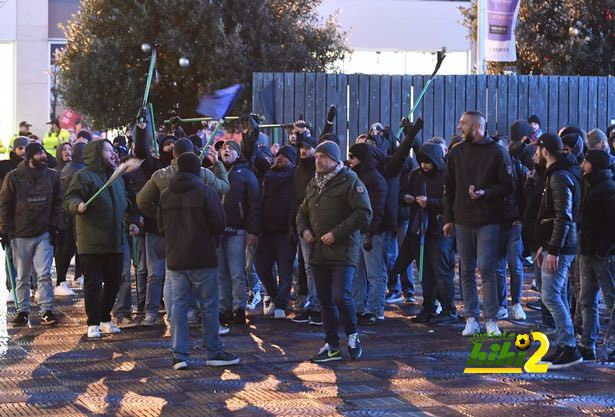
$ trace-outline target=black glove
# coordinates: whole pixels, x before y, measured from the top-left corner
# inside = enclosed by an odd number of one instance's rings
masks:
[[[363,249],[367,251],[371,251],[373,247],[372,243],[371,236],[365,236],[365,237],[363,241]]]
[[[418,118],[414,123],[410,122],[407,118],[403,117],[401,121],[399,126],[403,128],[404,135],[408,137],[413,137],[417,135],[423,127],[424,123],[422,119]]]
[[[146,107],[141,107],[138,112],[137,117],[137,121],[135,122],[139,125],[140,124],[146,124],[147,122],[148,111]]]
[[[335,119],[337,115],[337,110],[335,106],[336,105],[331,105],[328,111],[327,116],[327,122],[330,124],[332,124]]]
[[[59,233],[59,231],[56,227],[52,226],[51,226],[48,231],[51,245],[54,247]]]

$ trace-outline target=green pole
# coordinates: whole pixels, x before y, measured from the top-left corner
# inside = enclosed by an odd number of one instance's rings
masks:
[[[201,160],[203,160],[207,151],[208,148],[213,142],[214,141],[218,131],[222,125],[224,119],[220,119],[214,130],[210,136],[209,140],[203,148],[200,155],[199,156]]]
[[[149,107],[151,122],[152,137],[153,143],[153,147],[155,151],[155,156],[158,157],[159,155],[159,151],[158,147],[156,131],[155,124],[155,118],[154,114],[153,105],[152,103],[149,103]]]
[[[9,280],[13,294],[13,300],[17,310],[18,308],[19,310],[19,305],[16,290],[16,284],[15,279],[12,268],[12,264],[9,259],[9,255],[6,250],[11,250],[11,248],[8,244],[5,249],[5,260],[7,272],[9,275]]]
[[[181,122],[190,122],[209,121],[213,121],[220,120],[213,117],[201,117],[199,118],[193,118],[181,119]],[[235,120],[239,119],[239,116],[228,116],[221,119],[226,120]],[[168,120],[164,120],[164,123],[170,123],[170,119],[166,119]]]

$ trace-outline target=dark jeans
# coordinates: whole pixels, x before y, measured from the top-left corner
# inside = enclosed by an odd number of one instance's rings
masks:
[[[55,258],[57,277],[56,285],[58,285],[62,282],[66,281],[66,276],[72,259],[76,252],[76,243],[73,229],[70,224],[65,231],[59,231],[55,242]],[[78,254],[75,258],[75,278],[79,277],[81,274]]]
[[[80,258],[85,280],[84,285],[85,305],[88,325],[98,325],[102,322],[107,322],[111,320],[111,311],[117,295],[122,275],[123,261],[123,253],[112,254],[81,254]]]
[[[286,310],[291,289],[293,265],[296,247],[292,243],[287,233],[263,233],[259,240],[255,258],[256,270],[269,295],[275,304],[276,309]],[[277,269],[279,278],[279,282],[273,274],[273,264],[277,265]]]
[[[340,317],[345,330],[345,334],[348,335],[358,332],[357,319],[352,294],[352,286],[355,267],[347,265],[319,265],[311,264],[314,275],[318,298],[320,302],[323,321],[325,332],[325,341],[330,347],[335,348],[339,347],[338,328]]]
[[[306,296],[308,295],[308,279],[306,269],[306,265],[300,245],[298,245],[298,285],[298,294]]]
[[[456,312],[456,307],[454,303],[454,295],[455,291],[454,282],[454,271],[451,267],[454,263],[454,253],[452,247],[452,239],[427,236],[425,240],[423,281],[422,282],[424,300],[423,303],[423,310],[433,314],[436,308],[435,303],[436,297],[440,300],[444,312]]]

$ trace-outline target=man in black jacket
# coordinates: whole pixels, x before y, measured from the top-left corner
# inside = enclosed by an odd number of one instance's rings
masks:
[[[224,210],[215,190],[203,183],[201,177],[201,160],[192,152],[181,154],[178,159],[178,174],[171,179],[167,190],[163,192],[160,198],[158,213],[158,222],[161,230],[165,235],[165,250],[167,266],[167,279],[171,281],[173,313],[171,319],[171,327],[173,362],[174,369],[186,369],[190,339],[187,318],[188,307],[191,303],[191,294],[195,293],[201,307],[204,334],[203,343],[207,348],[206,364],[212,366],[224,366],[236,364],[240,361],[237,356],[224,351],[218,332],[218,262],[216,254],[216,239],[224,232],[225,220]]]
[[[578,242],[576,222],[579,210],[581,192],[580,185],[580,170],[573,154],[565,153],[562,140],[557,134],[545,133],[537,140],[537,151],[539,163],[546,166],[546,184],[537,219],[537,236],[540,246],[537,252],[536,260],[541,268],[542,284],[542,300],[553,317],[555,324],[556,349],[541,360],[550,364],[551,369],[565,368],[582,362],[583,358],[577,349],[573,326],[566,296],[566,290],[569,268],[578,250]]]
[[[27,325],[30,311],[30,289],[32,272],[36,273],[38,287],[39,303],[42,311],[41,324],[48,325],[58,323],[53,313],[54,294],[51,278],[51,268],[53,260],[53,252],[52,243],[56,237],[58,229],[62,227],[62,212],[61,203],[63,195],[63,190],[57,171],[47,168],[47,157],[43,146],[37,143],[27,144],[25,151],[26,159],[5,177],[0,195],[0,233],[4,242],[11,238],[11,247],[17,272],[16,281],[16,293],[19,304],[18,313],[11,323],[16,326]]]
[[[607,312],[613,311],[613,301],[615,294],[613,267],[615,263],[615,185],[610,167],[610,156],[605,150],[589,150],[582,164],[585,193],[581,206],[582,227],[580,237],[580,301],[583,318],[583,333],[579,348],[584,360],[595,360],[595,346],[599,330],[598,303],[599,290],[603,294]]]
[[[357,312],[360,316],[359,324],[374,325],[378,318],[384,319],[384,301],[386,288],[387,272],[386,266],[387,248],[383,224],[388,187],[385,179],[378,169],[379,160],[377,156],[378,150],[375,146],[364,143],[352,145],[349,150],[349,165],[366,187],[373,212],[371,222],[363,232],[363,243],[358,264],[353,282],[353,296]]]
[[[241,154],[240,145],[232,139],[225,142],[221,152],[224,165],[228,172],[230,188],[223,198],[223,205],[226,215],[226,226],[218,247],[221,321],[224,324],[246,324],[245,312],[247,299],[246,256],[246,246],[256,247],[261,228],[260,207],[260,191],[256,177],[249,167],[247,159]]]
[[[500,334],[496,320],[498,305],[496,273],[497,259],[497,248],[505,196],[513,192],[510,157],[507,152],[490,138],[485,136],[485,118],[480,112],[470,111],[463,114],[458,127],[463,137],[463,142],[453,147],[448,156],[445,179],[445,224],[443,230],[446,237],[455,233],[460,260],[460,276],[463,294],[466,325],[461,335],[470,336],[481,329],[478,323],[480,312],[476,280],[477,267],[482,281],[483,308],[486,321],[487,333]]]
[[[293,195],[293,171],[296,161],[296,152],[294,147],[287,145],[280,148],[276,156],[274,165],[265,175],[263,184],[262,195],[261,217],[262,233],[259,240],[255,258],[257,272],[267,291],[268,297],[264,300],[263,311],[265,315],[273,315],[277,319],[286,319],[286,312],[292,281],[292,270],[295,253],[294,247],[288,232],[289,218],[294,204]],[[278,269],[279,284],[271,271],[275,263]]]

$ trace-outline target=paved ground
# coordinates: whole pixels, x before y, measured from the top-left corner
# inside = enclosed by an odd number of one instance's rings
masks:
[[[473,345],[469,339],[460,337],[462,323],[434,328],[409,322],[408,316],[417,312],[418,306],[400,305],[387,308],[386,321],[360,331],[365,351],[360,361],[343,361],[324,366],[304,361],[317,351],[323,340],[322,328],[257,316],[249,328],[232,330],[224,339],[227,349],[242,356],[242,365],[226,369],[212,369],[204,365],[204,350],[198,345],[199,330],[193,328],[193,353],[189,371],[175,371],[170,366],[169,339],[163,337],[164,327],[127,329],[123,334],[105,337],[100,341],[90,341],[84,336],[85,318],[81,294],[61,302],[57,309],[62,324],[52,328],[40,327],[36,309],[31,316],[31,327],[22,329],[6,328],[4,292],[0,297],[0,416],[51,415],[65,416],[100,415],[145,416],[171,415],[192,416],[423,416],[575,416],[580,415],[615,416],[615,363],[587,363],[568,371],[527,374],[470,375],[462,373]],[[534,311],[527,323],[504,321],[501,327],[509,332],[528,332],[539,316]],[[537,295],[526,288],[526,301]]]

